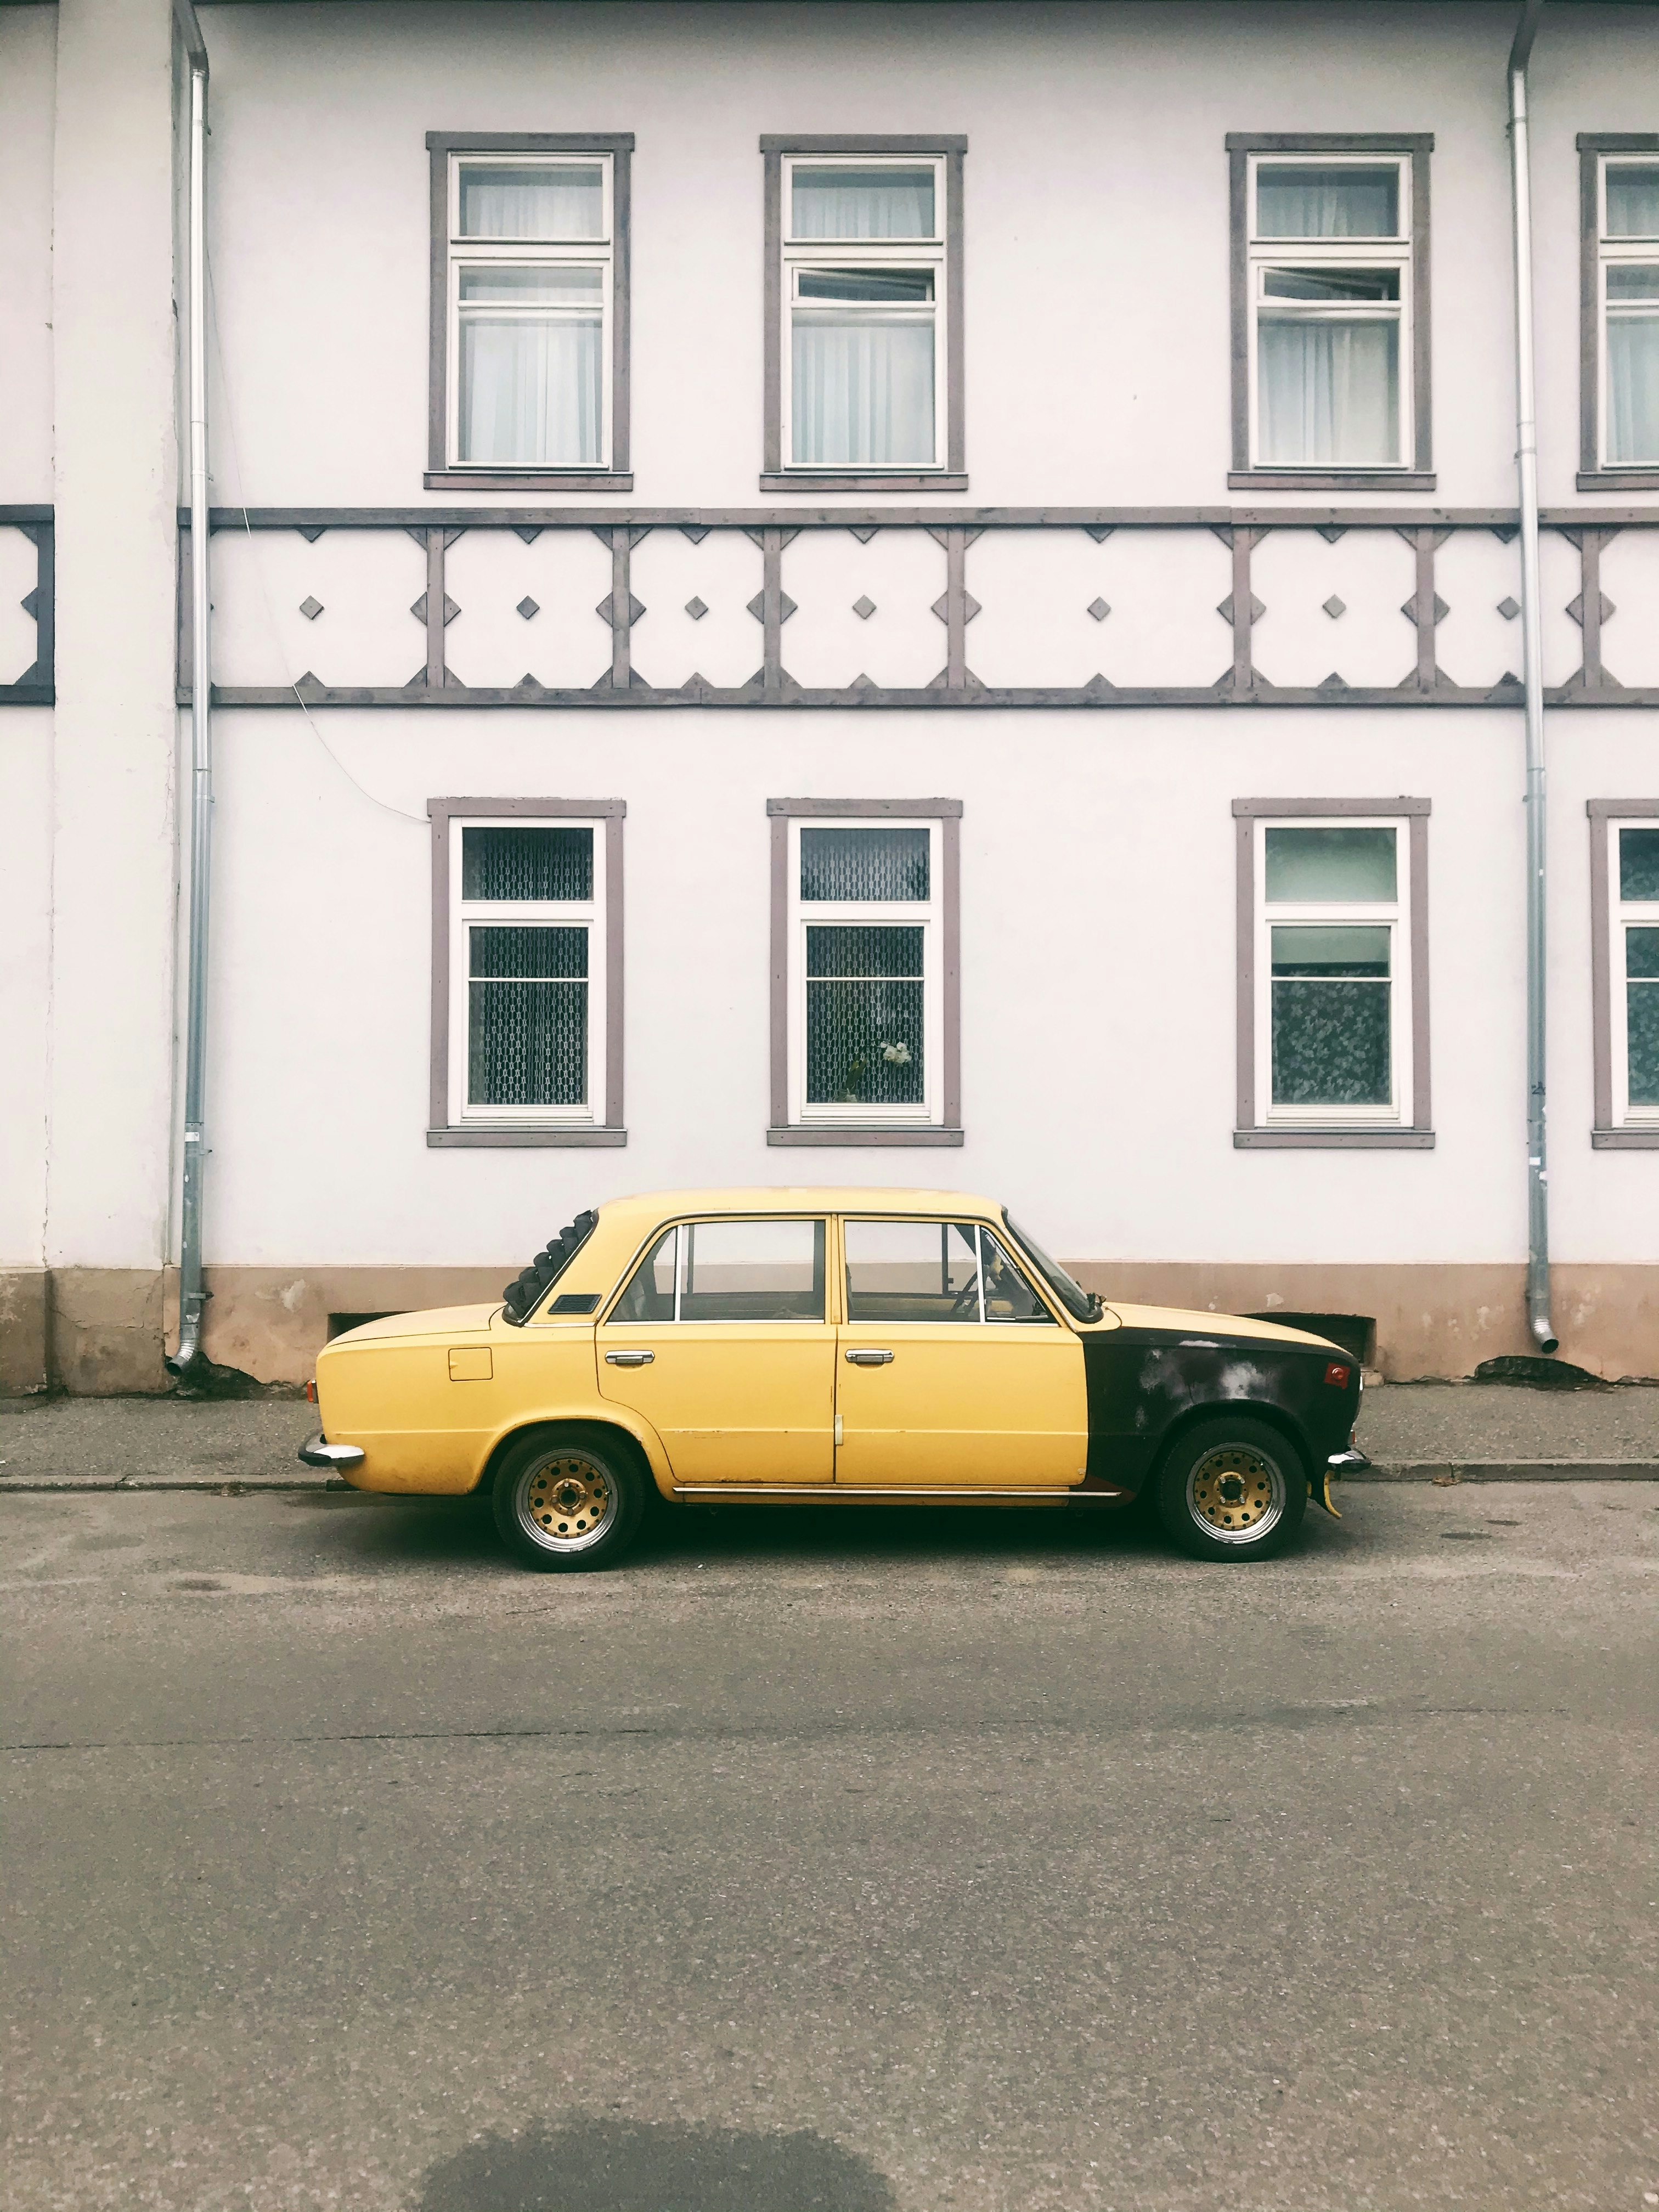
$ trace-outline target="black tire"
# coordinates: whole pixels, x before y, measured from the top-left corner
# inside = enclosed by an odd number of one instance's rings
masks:
[[[638,1531],[646,1500],[646,1477],[629,1448],[601,1431],[574,1428],[532,1431],[507,1451],[495,1478],[492,1501],[497,1529],[508,1552],[520,1565],[538,1571],[590,1571],[609,1567],[623,1557]]]
[[[1292,1542],[1306,1511],[1308,1476],[1302,1455],[1282,1433],[1268,1423],[1243,1413],[1215,1415],[1186,1431],[1173,1447],[1158,1472],[1155,1492],[1157,1511],[1165,1533],[1180,1547],[1198,1559],[1236,1563],[1274,1556]]]

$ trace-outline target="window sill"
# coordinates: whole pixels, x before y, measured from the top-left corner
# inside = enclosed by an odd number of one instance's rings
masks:
[[[480,1125],[429,1128],[425,1135],[428,1148],[621,1147],[628,1142],[626,1127],[586,1125],[494,1126]]]
[[[1437,475],[1431,471],[1288,471],[1257,470],[1230,472],[1226,479],[1229,489],[1304,491],[1322,490],[1375,491],[1378,490],[1431,491],[1437,487]]]
[[[769,1146],[860,1147],[963,1147],[965,1132],[961,1127],[920,1124],[913,1126],[854,1126],[793,1125],[769,1127],[766,1134]]]
[[[1591,1148],[1598,1150],[1659,1150],[1659,1127],[1632,1127],[1615,1128],[1596,1127],[1591,1131]]]
[[[1610,490],[1659,490],[1659,468],[1638,468],[1627,470],[1610,469],[1595,471],[1582,471],[1576,477],[1576,487],[1579,491],[1604,492]]]
[[[967,490],[969,480],[965,473],[920,472],[908,474],[884,471],[763,471],[758,481],[761,490],[796,492],[866,490],[915,491],[930,490],[959,492]]]
[[[1386,1149],[1430,1150],[1436,1145],[1432,1129],[1354,1127],[1261,1127],[1234,1130],[1233,1139],[1235,1149]]]
[[[634,487],[633,473],[602,471],[479,473],[466,471],[428,471],[422,477],[426,490],[496,492],[508,491],[631,492]]]

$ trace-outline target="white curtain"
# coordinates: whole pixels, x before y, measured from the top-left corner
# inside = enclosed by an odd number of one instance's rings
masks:
[[[832,318],[795,316],[793,332],[793,459],[797,464],[830,465],[934,465],[934,331],[931,320],[896,320],[855,312]]]
[[[460,193],[460,234],[466,237],[534,240],[598,238],[602,231],[602,173],[597,166],[541,170],[463,168]]]
[[[1273,168],[1264,165],[1257,172],[1257,235],[1291,239],[1388,237],[1397,235],[1398,170],[1322,169],[1296,166]]]
[[[1609,421],[1607,427],[1607,458],[1610,462],[1626,465],[1659,463],[1659,316],[1609,317],[1607,326]]]
[[[1391,322],[1262,317],[1259,328],[1258,372],[1261,461],[1267,465],[1381,466],[1397,465],[1399,458],[1398,324]]]
[[[465,463],[557,467],[599,465],[601,459],[603,343],[601,319],[598,316],[556,319],[463,317],[460,328],[459,456]]]
[[[871,240],[929,238],[935,235],[933,170],[813,170],[797,167],[793,172],[790,234],[795,238],[816,240]]]

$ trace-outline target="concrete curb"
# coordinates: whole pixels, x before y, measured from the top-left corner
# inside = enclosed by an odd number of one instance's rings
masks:
[[[312,1478],[277,1478],[258,1476],[118,1478],[67,1476],[11,1479],[0,1475],[0,1493],[137,1492],[172,1492],[225,1495],[346,1491],[351,1487],[338,1477],[320,1475]]]

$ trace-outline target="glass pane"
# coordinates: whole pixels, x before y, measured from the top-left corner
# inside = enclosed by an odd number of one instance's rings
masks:
[[[932,316],[886,319],[878,308],[796,310],[793,317],[792,456],[799,465],[853,466],[932,465],[935,460],[934,329]]]
[[[459,458],[464,463],[515,466],[563,467],[599,465],[601,458],[603,335],[600,316],[520,317],[511,319],[466,313],[460,321]]]
[[[1390,930],[1385,926],[1275,926],[1270,930],[1273,977],[1388,977],[1390,973]]]
[[[931,302],[935,294],[932,272],[860,270],[821,271],[805,270],[797,275],[798,297],[803,300],[911,303]]]
[[[911,1322],[978,1323],[981,1317],[974,1226],[960,1223],[848,1220],[844,1225],[848,1321],[855,1323]]]
[[[823,1321],[824,1310],[824,1224],[821,1220],[709,1221],[683,1225],[680,1239],[681,1272],[679,1316],[683,1322]]]
[[[500,305],[593,307],[603,296],[604,270],[592,266],[513,266],[488,264],[463,267],[459,272],[459,297],[462,301]]]
[[[1616,464],[1659,463],[1659,314],[1624,313],[1607,318],[1608,389],[1607,460]]]
[[[800,898],[813,901],[927,902],[930,896],[930,834],[926,829],[802,829],[800,835]]]
[[[486,927],[470,928],[468,1102],[474,1105],[580,1105],[586,1102],[587,932],[583,928]]]
[[[1606,169],[1607,234],[1614,237],[1659,237],[1659,165],[1609,164]]]
[[[791,236],[799,239],[892,239],[931,238],[937,234],[933,167],[810,167],[797,164],[793,170]]]
[[[1005,1209],[1003,1217],[1012,1233],[1018,1238],[1029,1258],[1035,1261],[1066,1309],[1079,1320],[1099,1319],[1100,1310],[1094,1294],[1085,1291],[1028,1233],[1013,1222]]]
[[[988,1322],[1052,1323],[1051,1316],[1002,1245],[989,1229],[980,1229],[983,1260],[985,1317]]]
[[[588,901],[593,896],[593,831],[586,828],[526,827],[463,829],[461,898],[465,901]]]
[[[1400,296],[1400,273],[1399,270],[1308,269],[1270,269],[1263,271],[1263,292],[1266,298],[1334,302],[1396,302]]]
[[[672,1322],[674,1311],[675,1229],[668,1230],[641,1264],[611,1316],[612,1322]]]
[[[1624,300],[1650,301],[1659,299],[1659,264],[1613,264],[1607,268],[1607,296],[1611,302]]]
[[[1659,927],[1631,927],[1626,932],[1626,975],[1632,981],[1659,981]]]
[[[809,1104],[919,1105],[924,1103],[924,1036],[923,931],[919,927],[811,927],[807,928],[806,1097]]]
[[[1629,1104],[1634,1108],[1659,1107],[1659,979],[1627,981],[1627,1086]],[[1656,946],[1652,962],[1659,966],[1659,946]],[[1659,932],[1646,933],[1659,939]]]
[[[1389,986],[1385,982],[1274,981],[1272,988],[1272,1069],[1273,1104],[1301,1107],[1385,1105],[1391,1102]]]
[[[1659,828],[1650,829],[1622,829],[1619,834],[1620,853],[1620,898],[1627,901],[1659,901]]]
[[[1399,165],[1372,167],[1263,163],[1256,170],[1257,235],[1263,237],[1314,238],[1395,237],[1399,235]]]
[[[1334,316],[1315,319],[1271,314],[1264,310],[1259,315],[1258,381],[1261,459],[1267,465],[1391,466],[1399,461],[1399,324],[1395,319],[1351,323]]]
[[[460,169],[459,234],[462,237],[541,240],[598,239],[603,235],[603,167],[599,162],[543,165],[465,163]]]
[[[1396,896],[1396,831],[1385,828],[1269,828],[1265,832],[1265,894],[1267,902],[1314,902],[1394,900]]]

